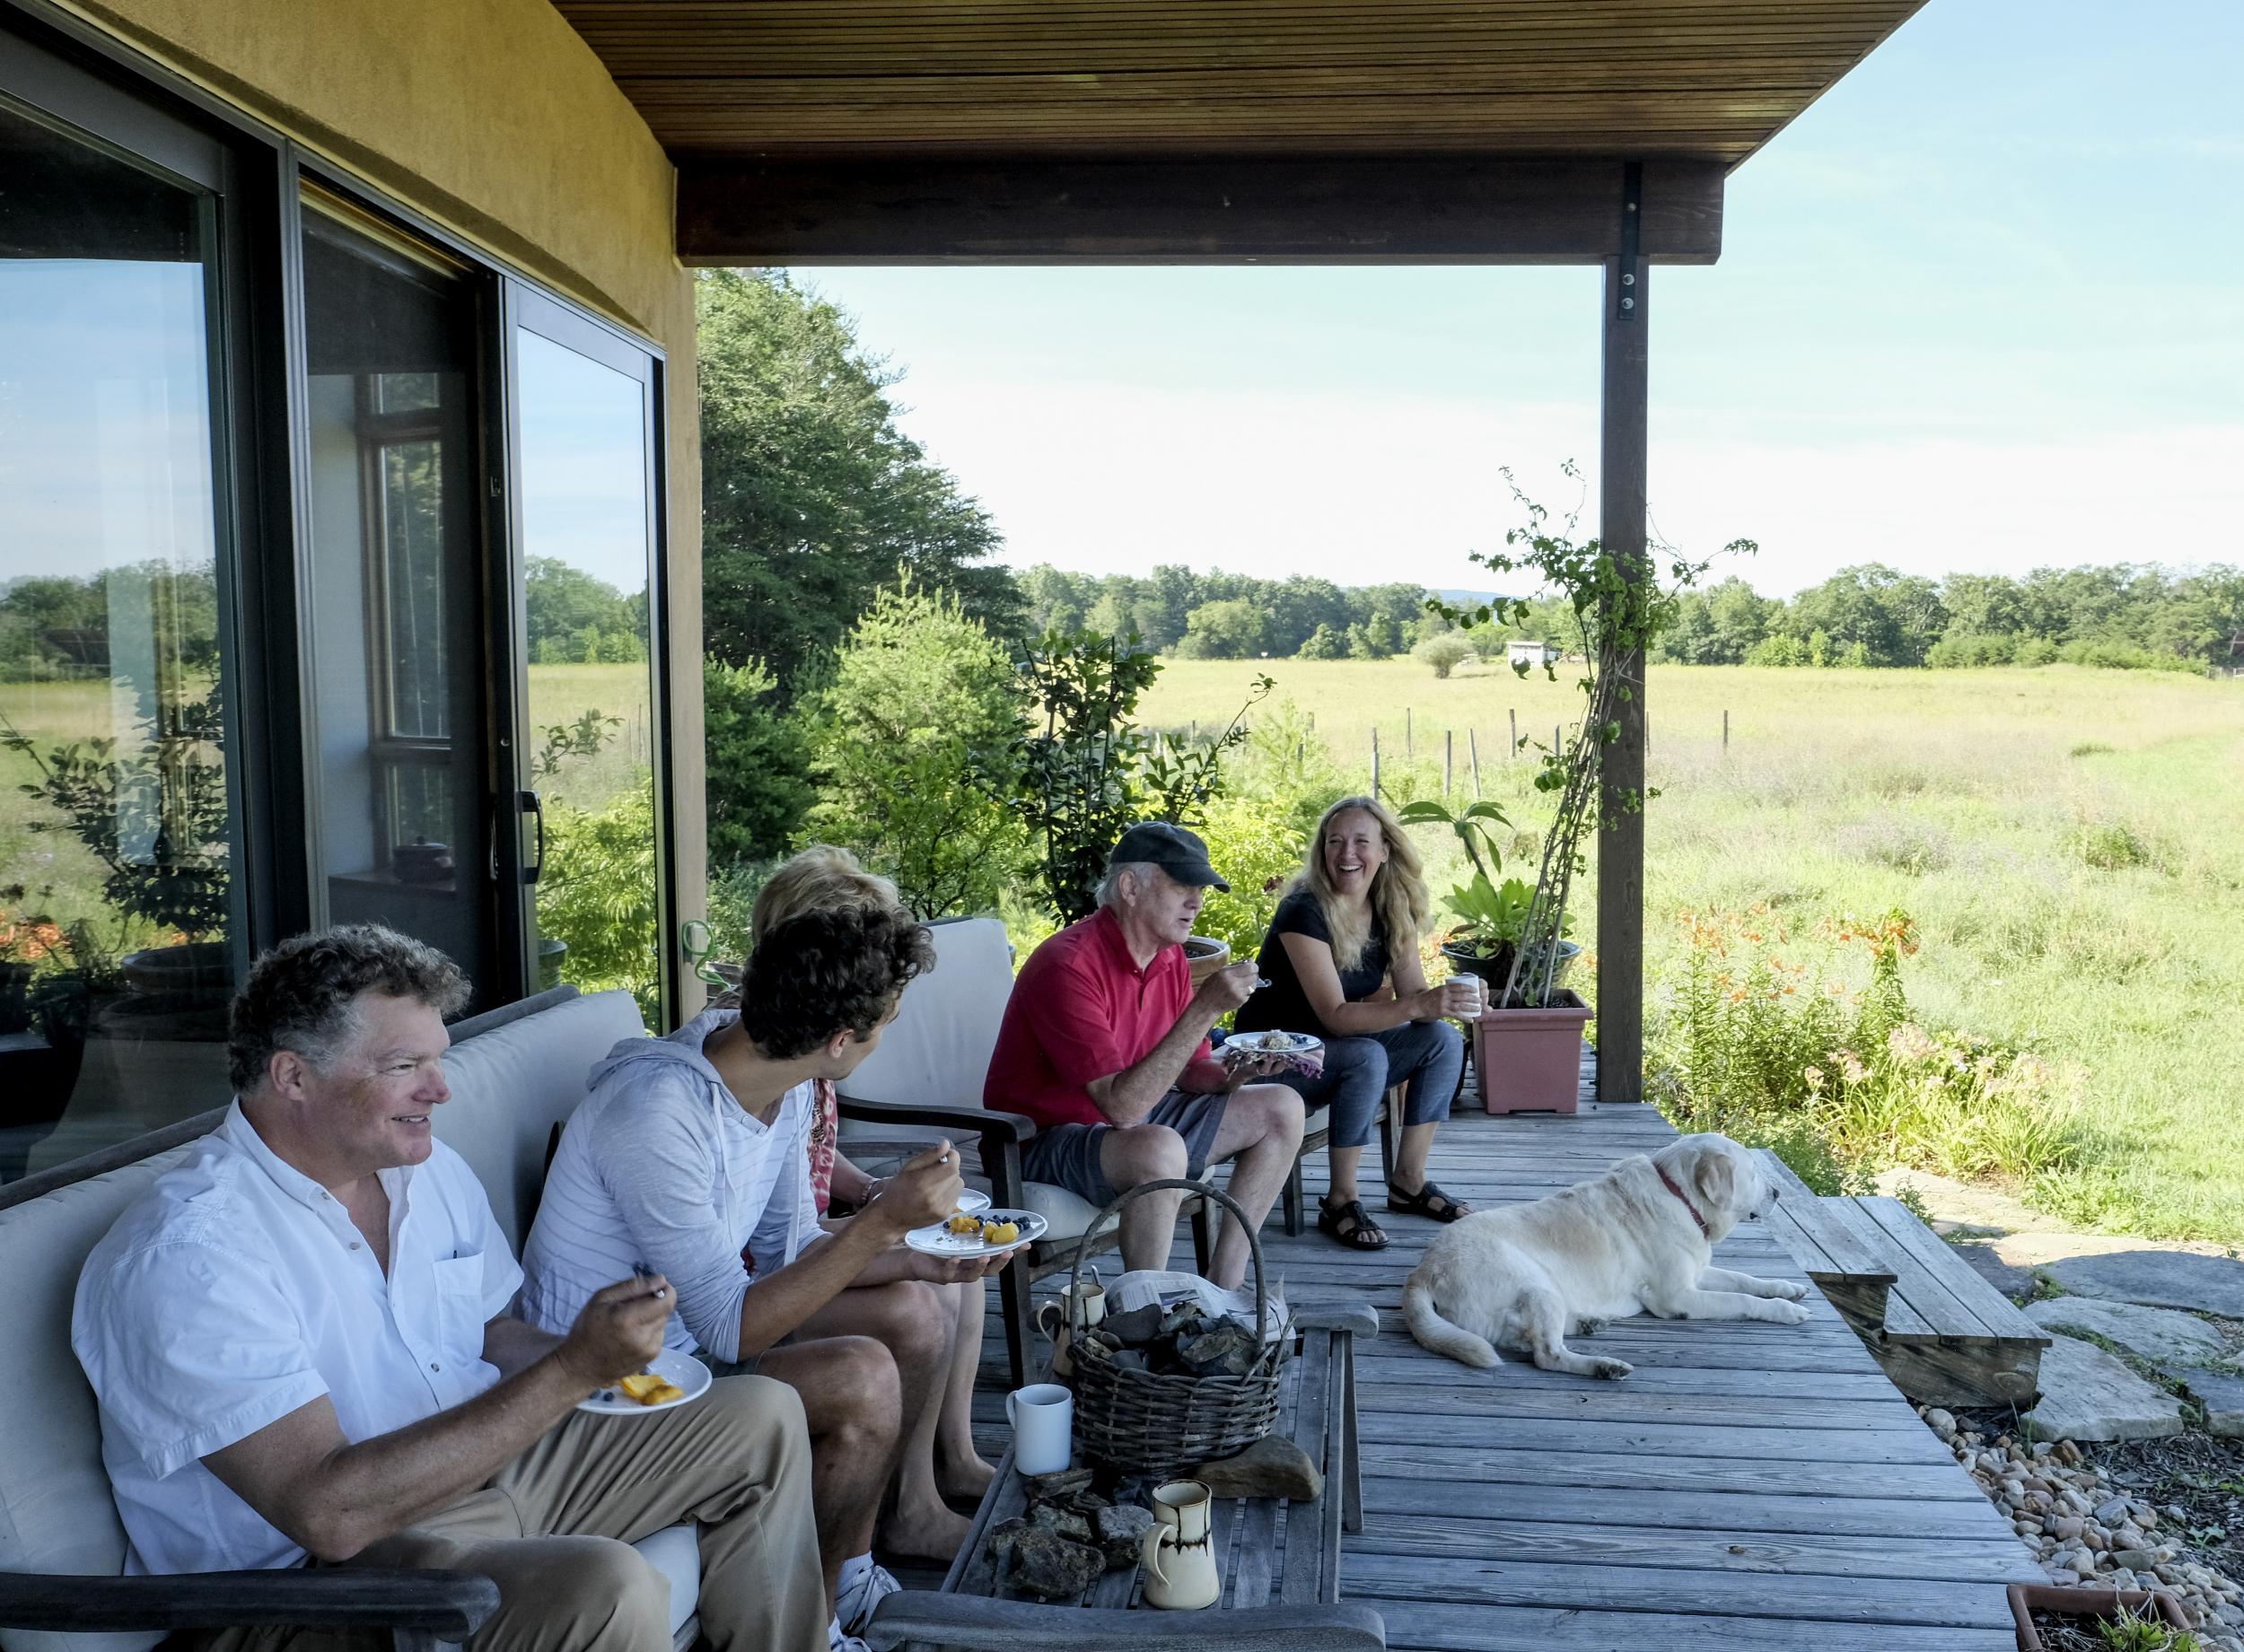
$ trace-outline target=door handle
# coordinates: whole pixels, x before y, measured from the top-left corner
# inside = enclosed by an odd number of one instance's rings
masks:
[[[536,822],[536,859],[524,865],[522,871],[522,880],[524,885],[534,885],[539,882],[544,870],[547,853],[547,839],[546,822],[539,793],[534,790],[523,790],[517,792],[518,813],[533,816]]]

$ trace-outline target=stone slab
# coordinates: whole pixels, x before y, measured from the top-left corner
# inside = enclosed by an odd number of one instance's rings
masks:
[[[2024,1418],[2038,1438],[2087,1441],[2147,1439],[2178,1435],[2183,1429],[2179,1401],[2150,1384],[2101,1348],[2069,1336],[2053,1334],[2051,1346],[2042,1353],[2039,1369],[2040,1403]]]
[[[2047,1263],[2044,1270],[2067,1292],[2153,1306],[2207,1312],[2229,1318],[2244,1319],[2244,1261],[2165,1250],[2140,1249],[2064,1258]]]
[[[2069,1296],[2031,1302],[2023,1310],[2029,1319],[2043,1328],[2097,1335],[2162,1368],[2219,1360],[2225,1346],[2218,1332],[2200,1319],[2183,1312],[2084,1296]]]
[[[2190,1393],[2205,1407],[2208,1433],[2227,1438],[2244,1438],[2244,1377],[2193,1369],[2180,1374]]]
[[[2034,1274],[2027,1269],[2013,1266],[2003,1260],[1991,1246],[1975,1243],[1959,1243],[1952,1246],[1955,1254],[1979,1276],[2006,1298],[2014,1301],[2029,1294],[2038,1285]]]

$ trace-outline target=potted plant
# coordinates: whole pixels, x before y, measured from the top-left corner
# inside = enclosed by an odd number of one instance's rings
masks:
[[[1578,1090],[1580,1042],[1592,1012],[1579,994],[1563,986],[1564,973],[1578,950],[1565,940],[1573,877],[1585,865],[1583,843],[1591,827],[1641,810],[1644,796],[1605,778],[1604,753],[1619,737],[1618,710],[1637,694],[1645,650],[1676,612],[1676,590],[1694,582],[1707,564],[1672,561],[1673,589],[1661,587],[1645,559],[1626,564],[1595,538],[1574,538],[1579,507],[1554,527],[1547,510],[1526,496],[1507,468],[1501,472],[1528,523],[1506,531],[1504,553],[1471,553],[1472,560],[1503,576],[1524,575],[1552,596],[1576,635],[1563,652],[1581,655],[1582,710],[1571,735],[1543,749],[1534,787],[1557,799],[1534,884],[1497,885],[1487,820],[1505,818],[1490,805],[1476,804],[1451,826],[1464,838],[1476,867],[1476,881],[1465,887],[1477,951],[1508,938],[1511,950],[1493,1006],[1475,1027],[1475,1059],[1485,1104],[1493,1111],[1573,1110]],[[1469,610],[1431,598],[1426,606],[1453,625],[1528,626],[1532,610],[1529,599],[1500,599]],[[1545,648],[1541,670],[1556,682],[1556,667]],[[1536,666],[1521,658],[1512,667],[1522,678]],[[1580,472],[1570,461],[1563,474],[1579,483]],[[1750,541],[1736,540],[1727,548],[1749,552]]]
[[[2020,1652],[2073,1652],[2075,1646],[2111,1652],[2202,1652],[2204,1644],[2192,1631],[2176,1597],[2167,1590],[2134,1591],[2042,1584],[2012,1584],[2007,1592]]]
[[[1459,921],[1441,944],[1440,952],[1458,971],[1476,976],[1486,983],[1491,1002],[1503,1001],[1532,903],[1533,888],[1518,877],[1495,880],[1502,869],[1501,853],[1493,835],[1493,826],[1510,824],[1497,804],[1477,801],[1456,815],[1432,800],[1407,804],[1397,817],[1404,825],[1442,825],[1452,830],[1464,847],[1474,870],[1470,880],[1450,889],[1443,905]],[[1582,952],[1578,944],[1561,939],[1553,982],[1562,986],[1566,971]],[[1563,932],[1571,933],[1571,922],[1562,914]]]
[[[171,687],[154,695],[147,737],[136,747],[122,748],[113,737],[67,742],[43,753],[12,726],[0,732],[0,746],[28,756],[39,777],[20,788],[27,795],[48,802],[65,819],[30,821],[32,830],[56,831],[65,825],[106,869],[101,895],[119,917],[143,921],[172,942],[129,953],[120,961],[125,982],[148,999],[151,1012],[204,1011],[224,1004],[232,991],[232,953],[223,936],[229,914],[228,826],[221,701],[215,683],[206,699],[190,700],[183,688]]]

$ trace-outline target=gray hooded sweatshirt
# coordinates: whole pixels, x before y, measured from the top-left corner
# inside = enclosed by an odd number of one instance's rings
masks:
[[[591,1072],[591,1094],[566,1123],[523,1254],[525,1318],[548,1332],[566,1333],[593,1292],[631,1276],[636,1263],[663,1273],[677,1291],[677,1307],[666,1332],[667,1347],[738,1360],[742,1300],[753,1276],[784,1266],[822,1237],[810,1177],[808,1139],[816,1116],[813,1086],[806,1082],[787,1093],[767,1127],[742,1108],[702,1051],[709,1036],[737,1019],[737,1011],[711,1010],[666,1037],[622,1040]]]

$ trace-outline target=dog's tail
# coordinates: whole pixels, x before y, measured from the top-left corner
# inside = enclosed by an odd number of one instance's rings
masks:
[[[1488,1368],[1502,1363],[1495,1348],[1485,1339],[1443,1317],[1435,1305],[1433,1287],[1422,1264],[1407,1281],[1402,1296],[1406,1322],[1413,1337],[1426,1349],[1473,1367]]]

